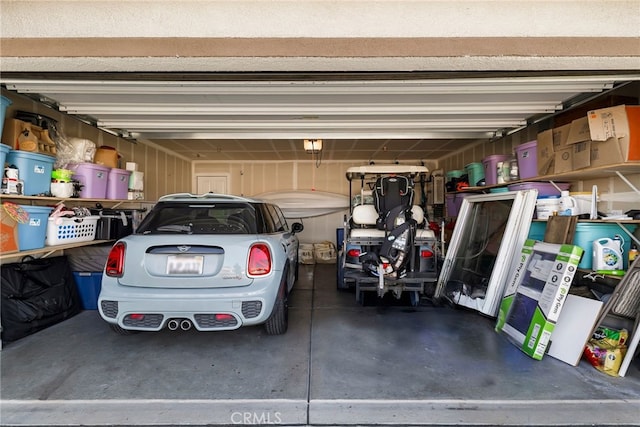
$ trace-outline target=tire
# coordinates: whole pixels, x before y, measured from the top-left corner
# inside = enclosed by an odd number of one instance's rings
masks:
[[[421,301],[420,293],[417,291],[409,291],[409,296],[410,304],[412,307],[416,307],[420,305],[420,299]]]
[[[343,250],[343,252],[337,262],[336,269],[336,282],[337,290],[341,291],[348,290],[349,286],[344,284],[344,266],[346,262],[346,255]]]
[[[129,330],[121,328],[119,325],[110,323],[109,325],[112,330],[116,333],[123,336],[136,334],[136,333],[140,332],[138,331]]]
[[[271,315],[265,323],[265,330],[268,335],[280,335],[286,333],[288,326],[288,300],[286,292],[286,283],[281,284],[281,289],[276,299]]]

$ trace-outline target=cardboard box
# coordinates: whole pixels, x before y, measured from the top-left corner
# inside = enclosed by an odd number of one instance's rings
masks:
[[[573,158],[572,154],[573,150],[573,147],[566,147],[561,149],[554,153],[553,172],[555,174],[567,172],[571,172],[573,169]]]
[[[592,143],[590,134],[589,123],[586,116],[575,120],[570,124],[566,142],[566,147],[563,152],[563,162],[560,168],[556,168],[555,173],[560,173],[587,168],[591,166],[591,151]],[[556,155],[556,165],[558,165],[558,158]]]
[[[571,153],[572,161],[572,166],[573,170],[578,170],[592,166],[592,159],[593,151],[592,151],[594,143],[591,141],[586,141],[578,143],[572,145]]]
[[[571,128],[571,124],[566,124],[568,125],[561,126],[553,129],[552,133],[553,137],[553,147],[554,151],[558,151],[568,146],[569,145],[568,141]]]
[[[525,353],[535,359],[540,360],[544,355],[551,339],[554,328],[566,299],[583,252],[581,247],[574,245],[565,245],[546,243],[528,239],[523,246],[519,261],[511,275],[502,299],[495,330],[506,334],[511,341]]]
[[[128,191],[127,195],[127,199],[130,200],[144,200],[144,193],[139,191]]]
[[[549,130],[544,131],[537,134],[537,148],[536,146],[538,176],[542,176],[554,173],[554,158],[555,156],[553,142],[553,130],[549,129]]]
[[[107,146],[102,146],[97,149],[94,158],[94,163],[112,168],[117,168],[119,156],[117,151],[115,148]]]
[[[2,143],[9,146],[14,150],[19,150],[41,154],[52,156],[56,156],[57,152],[56,144],[50,138],[47,130],[43,130],[42,128],[27,122],[12,118],[6,118],[2,133]]]
[[[640,106],[632,106],[620,105],[612,107],[589,111],[587,115],[591,140],[606,144],[598,146],[599,155],[595,157],[595,166],[635,161],[640,161]],[[604,153],[611,149],[615,154],[609,152],[605,157]]]
[[[575,120],[570,124],[570,128],[567,139],[567,146],[578,143],[584,142],[591,141],[589,123],[586,116]]]
[[[558,173],[573,171],[570,157],[572,152],[568,149],[570,145],[568,141],[572,124],[565,125],[538,133],[537,138],[537,151],[538,175],[540,176]]]
[[[595,167],[610,165],[624,162],[625,155],[623,152],[623,147],[619,140],[615,138],[611,138],[606,141],[601,142],[591,141],[590,166]]]

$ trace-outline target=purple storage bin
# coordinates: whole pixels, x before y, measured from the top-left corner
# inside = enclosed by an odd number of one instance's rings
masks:
[[[128,190],[129,178],[131,174],[131,171],[122,169],[112,168],[109,172],[108,176],[106,194],[106,199],[115,199],[122,200],[127,199],[128,195]]]
[[[515,148],[515,151],[517,159],[519,174],[520,179],[524,179],[536,177],[538,175],[537,166],[537,141],[535,140],[520,145]]]
[[[467,197],[475,193],[447,193],[445,197],[446,197],[446,207],[447,217],[457,217],[459,213],[463,200]]]
[[[447,193],[445,196],[446,201],[445,199],[446,211],[447,217],[456,217],[458,213],[458,209],[455,202],[456,194],[454,193]]]
[[[109,172],[111,168],[91,163],[80,163],[76,164],[70,164],[67,168],[74,171],[73,179],[79,181],[83,186],[80,192],[80,198],[90,198],[105,199],[106,197],[108,178]]]
[[[560,191],[552,184],[548,182],[523,182],[519,183],[513,184],[508,185],[509,191],[514,191],[534,189],[538,189],[538,197],[560,196]],[[570,183],[560,183],[554,182],[561,190],[569,190],[570,186]]]
[[[492,155],[487,157],[482,160],[484,166],[485,178],[485,186],[493,185],[497,184],[497,164],[504,161],[508,160],[512,157],[509,155],[504,155],[498,154],[496,155]]]

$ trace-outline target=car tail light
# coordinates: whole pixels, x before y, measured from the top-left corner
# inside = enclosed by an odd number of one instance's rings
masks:
[[[233,320],[234,318],[234,316],[230,314],[215,314],[215,320],[220,321],[226,321]]]
[[[144,314],[134,313],[128,316],[131,320],[135,320],[140,321],[144,320],[145,315]]]
[[[105,272],[107,276],[114,277],[122,277],[124,269],[124,261],[125,251],[126,245],[122,242],[117,242],[113,247],[109,253],[108,258],[106,263]]]
[[[356,258],[360,256],[361,252],[359,249],[349,249],[347,252],[347,256],[349,257]]]
[[[262,276],[270,273],[272,266],[271,254],[269,248],[266,244],[256,244],[251,247],[249,254],[248,267],[248,276]]]
[[[421,250],[420,252],[420,256],[423,258],[430,258],[434,256],[434,255],[433,251],[429,250]]]

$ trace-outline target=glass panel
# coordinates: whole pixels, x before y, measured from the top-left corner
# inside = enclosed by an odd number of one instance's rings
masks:
[[[532,190],[469,196],[464,199],[434,295],[435,300],[446,298],[455,303],[495,317],[503,294],[506,280],[515,258],[514,254],[519,253],[527,237],[537,195],[537,190]]]
[[[455,254],[453,267],[446,285],[445,295],[457,304],[463,295],[472,299],[485,297],[496,259],[505,231],[514,200],[508,200],[486,201],[473,203],[469,214],[463,225],[459,249]]]
[[[253,234],[257,233],[255,210],[249,204],[221,204],[215,205],[174,205],[158,207],[151,212],[145,222],[140,227],[137,233],[173,233],[196,234]]]

